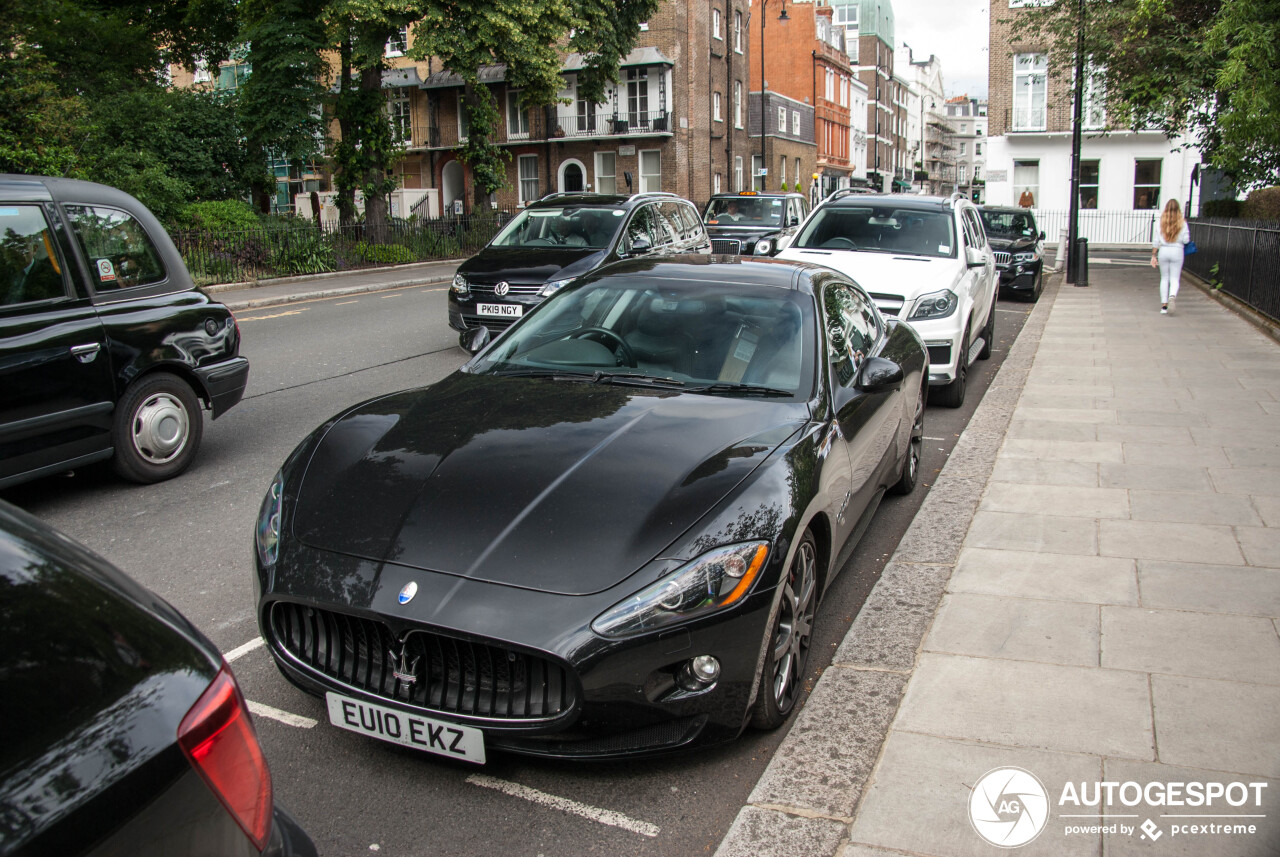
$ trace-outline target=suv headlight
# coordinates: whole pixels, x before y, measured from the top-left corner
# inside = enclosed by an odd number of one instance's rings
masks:
[[[466,279],[460,274],[456,274],[451,285],[451,289],[457,296],[468,296],[470,293],[470,285]]]
[[[754,255],[768,255],[773,247],[773,242],[769,239],[762,239],[756,243],[754,250]]]
[[[956,311],[959,301],[955,293],[948,289],[924,295],[918,299],[908,320],[934,319],[943,318],[951,315]]]
[[[1013,253],[1013,262],[1018,263],[1033,262],[1038,260],[1040,256],[1039,252],[1032,251],[1030,252]]]
[[[255,541],[259,559],[264,569],[274,565],[278,558],[281,529],[281,518],[283,495],[283,471],[276,473],[261,506],[255,532]]]
[[[544,298],[549,297],[570,283],[573,278],[554,280],[545,283],[538,293],[538,296]]]
[[[618,638],[645,632],[726,608],[742,599],[759,575],[769,552],[767,542],[753,542],[714,549],[687,563],[675,571],[609,609],[594,620],[592,627],[599,635]]]

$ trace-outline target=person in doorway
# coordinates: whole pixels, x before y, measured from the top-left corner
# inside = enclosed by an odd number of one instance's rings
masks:
[[[1153,245],[1151,265],[1160,271],[1161,314],[1167,314],[1175,309],[1176,297],[1179,291],[1181,270],[1183,265],[1185,245],[1190,241],[1189,227],[1182,215],[1181,208],[1176,199],[1170,199],[1166,204],[1162,213]]]

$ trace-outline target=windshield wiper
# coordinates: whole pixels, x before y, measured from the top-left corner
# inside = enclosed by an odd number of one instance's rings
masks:
[[[662,387],[684,387],[686,382],[670,377],[652,376],[642,373],[596,371],[592,379],[595,383],[606,383],[624,385]]]
[[[747,395],[790,397],[795,396],[795,391],[776,388],[761,385],[728,383],[717,383],[687,388],[688,392],[721,393],[733,393]]]
[[[557,369],[525,368],[527,369],[503,369],[495,370],[485,373],[494,376],[509,377],[553,378],[557,380],[594,381],[597,373]]]

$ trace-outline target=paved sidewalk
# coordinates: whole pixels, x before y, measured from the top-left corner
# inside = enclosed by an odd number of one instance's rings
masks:
[[[1090,288],[1050,284],[914,522],[793,728],[722,843],[717,855],[858,855],[990,855],[1002,852],[977,831],[1009,844],[1040,826],[1042,833],[1017,851],[1029,855],[1280,855],[1280,346],[1185,282],[1174,315],[1160,316],[1154,272],[1144,268],[1092,268]],[[1011,766],[1038,777],[1045,797],[1011,773],[983,781],[984,773]],[[1192,796],[1223,786],[1209,806]]]
[[[281,278],[252,283],[219,284],[201,289],[234,311],[279,305],[305,300],[370,292],[402,287],[450,283],[461,260],[448,260],[307,276]]]

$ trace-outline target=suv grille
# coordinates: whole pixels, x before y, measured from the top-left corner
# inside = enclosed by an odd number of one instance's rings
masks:
[[[996,265],[1001,266],[1008,266],[1012,260],[1012,256],[1010,252],[996,251],[994,253],[994,260]]]
[[[520,284],[510,283],[508,295],[536,296],[545,284]],[[469,283],[472,294],[487,297],[495,296],[495,284],[473,283]]]
[[[736,255],[741,253],[741,241],[737,240],[711,238],[712,254],[729,254]]]
[[[453,638],[424,629],[412,629],[405,633],[403,647],[391,629],[380,621],[287,602],[276,602],[271,609],[271,632],[280,645],[302,665],[334,681],[383,698],[423,710],[515,722],[542,721],[556,718],[572,710],[577,702],[576,683],[569,668],[559,663],[498,645]],[[396,679],[393,673],[404,664],[417,679],[412,684]]]

